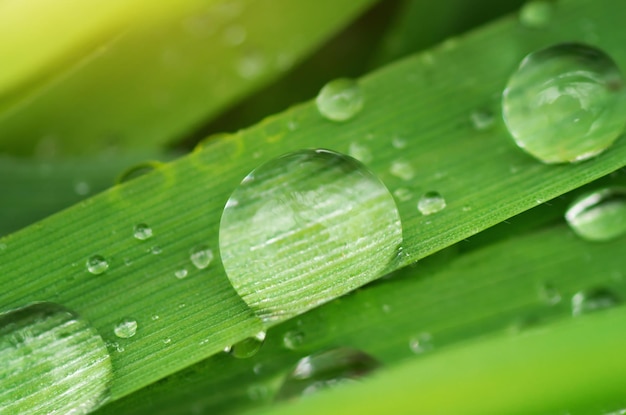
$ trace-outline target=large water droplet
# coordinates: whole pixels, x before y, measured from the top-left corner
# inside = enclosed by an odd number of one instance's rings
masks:
[[[92,274],[97,275],[104,273],[108,269],[109,265],[108,261],[104,257],[100,255],[94,255],[87,259],[86,263],[86,267],[88,271]]]
[[[105,402],[112,377],[112,369],[109,355],[103,340],[90,324],[72,312],[58,305],[49,303],[39,303],[0,315],[0,414],[87,414]]]
[[[621,303],[621,301],[617,295],[611,290],[604,288],[596,288],[579,292],[574,295],[571,302],[572,308],[572,315],[576,316],[604,309],[611,308]]]
[[[293,371],[286,377],[277,395],[277,399],[286,399],[314,393],[319,390],[347,383],[352,383],[374,371],[380,366],[379,362],[371,356],[361,351],[349,348],[338,348],[310,355],[300,360]]]
[[[124,338],[128,338],[132,337],[136,334],[137,328],[137,321],[133,319],[124,319],[114,327],[114,333],[117,337]]]
[[[442,210],[446,207],[446,202],[442,195],[435,191],[431,191],[423,194],[420,198],[417,205],[418,210],[424,215],[428,215],[436,213]]]
[[[248,358],[254,356],[261,348],[265,340],[266,334],[263,330],[254,336],[243,340],[229,347],[225,350],[233,356],[237,358]]]
[[[542,0],[530,0],[521,8],[519,17],[522,24],[527,27],[532,28],[538,28],[547,26],[551,20],[554,10],[554,5],[552,1]]]
[[[191,262],[196,268],[201,270],[205,269],[209,266],[212,261],[214,257],[212,250],[205,245],[200,245],[195,247],[191,250],[190,257]]]
[[[222,261],[231,283],[244,300],[265,321],[281,320],[296,315],[360,286],[379,276],[396,254],[402,238],[399,215],[393,199],[384,185],[359,162],[350,157],[326,150],[304,150],[285,155],[262,165],[245,178],[227,202],[221,221],[219,240]]]
[[[530,54],[524,59],[517,70],[511,77],[503,94],[502,105],[504,120],[517,145],[538,159],[546,163],[574,162],[587,159],[596,155],[608,148],[622,132],[626,123],[626,90],[622,76],[613,60],[602,51],[586,45],[569,43],[552,46]]]
[[[611,187],[594,191],[579,198],[568,208],[565,217],[572,230],[578,235],[587,240],[594,241],[606,241],[620,236],[626,234],[626,188],[616,187]]]
[[[144,223],[140,223],[140,224],[135,225],[133,233],[134,237],[139,240],[146,240],[152,237],[153,236],[153,232],[151,227]]]
[[[361,90],[357,82],[351,79],[341,78],[327,83],[320,91],[316,98],[317,109],[323,117],[333,121],[345,121],[350,119],[360,112],[364,103],[364,98]]]

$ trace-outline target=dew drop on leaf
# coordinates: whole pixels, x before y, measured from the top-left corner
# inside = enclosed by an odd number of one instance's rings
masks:
[[[362,164],[351,157],[327,150],[302,150],[282,156],[262,165],[245,178],[227,203],[221,219],[219,239],[221,258],[229,280],[242,299],[265,321],[277,321],[296,315],[358,287],[378,277],[397,254],[402,238],[400,219],[394,200],[385,186]]]
[[[225,349],[225,350],[234,357],[242,359],[243,358],[248,358],[254,356],[261,348],[265,341],[266,334],[263,330],[255,335],[239,342]]]
[[[146,240],[152,237],[153,236],[153,232],[151,227],[144,223],[140,223],[140,224],[135,225],[133,231],[133,235],[136,239],[141,240]]]
[[[118,323],[114,328],[114,333],[117,337],[122,338],[128,338],[133,337],[136,333],[138,324],[136,320],[127,318]]]
[[[554,2],[547,0],[530,0],[521,8],[519,16],[520,22],[525,26],[529,28],[537,28],[546,27],[550,22],[554,13]]]
[[[618,187],[609,187],[596,190],[586,194],[576,199],[568,209],[565,215],[566,220],[572,230],[578,235],[586,240],[593,241],[605,241],[613,239],[626,234],[626,188]]]
[[[349,120],[362,110],[364,103],[364,96],[357,82],[351,79],[341,78],[329,82],[322,88],[316,98],[316,106],[321,115],[328,120],[340,122]]]
[[[94,255],[87,259],[86,263],[86,267],[89,273],[95,275],[99,275],[105,272],[109,268],[109,264],[107,260],[103,256],[99,255]]]
[[[193,248],[190,253],[190,259],[192,263],[196,268],[201,270],[207,268],[211,263],[214,257],[212,250],[205,245],[200,245]]]
[[[516,71],[510,78],[503,94],[502,103],[503,119],[517,146],[544,163],[576,162],[590,158],[608,149],[623,131],[626,123],[626,89],[622,75],[613,60],[602,51],[587,45],[565,42],[532,53],[525,57]]]
[[[380,363],[372,356],[362,351],[353,348],[341,347],[313,354],[299,360],[292,372],[287,375],[277,395],[277,400],[283,400],[311,394],[323,389],[332,388],[345,384],[357,382],[361,378],[368,375],[380,367]]]
[[[614,307],[621,303],[620,298],[612,290],[605,288],[596,288],[582,291],[577,293],[573,296],[571,301],[572,313],[573,316],[578,316],[584,314]]]
[[[417,207],[419,211],[422,215],[429,215],[442,211],[446,206],[446,202],[442,195],[435,191],[430,191],[423,194],[418,201]]]

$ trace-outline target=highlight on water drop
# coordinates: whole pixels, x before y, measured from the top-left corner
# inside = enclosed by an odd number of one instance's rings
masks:
[[[510,78],[503,94],[502,107],[504,121],[516,144],[526,152],[545,163],[575,162],[588,159],[599,154],[611,146],[624,130],[626,123],[626,90],[623,77],[614,61],[604,52],[591,46],[577,43],[562,43],[534,52],[525,57],[516,71]]]
[[[566,212],[565,217],[567,222],[570,227],[576,234],[585,239],[591,241],[606,241],[620,237],[626,233],[626,188],[620,187],[607,187],[590,192],[580,197],[573,202]]]
[[[346,347],[342,347],[316,353],[300,359],[292,372],[285,378],[277,395],[276,400],[283,400],[312,394],[320,390],[337,387],[343,384],[354,383],[373,372],[381,366],[377,359],[362,351]]]
[[[85,320],[73,312],[59,305],[51,303],[36,303],[0,315],[0,413],[28,415],[44,414],[86,414],[100,406],[106,401],[112,377],[112,368],[109,353],[103,340],[95,329]]]
[[[402,233],[399,215],[393,198],[385,186],[363,164],[348,156],[328,150],[301,150],[275,159],[259,167],[243,180],[226,204],[221,220],[219,237],[220,253],[228,278],[243,300],[266,322],[283,320],[337,297],[378,277],[396,256],[402,239]]]
[[[339,122],[348,120],[352,118],[362,110],[364,103],[364,97],[360,87],[355,80],[345,78],[341,78],[329,82],[322,88],[316,98],[316,105],[319,112],[326,119]]]

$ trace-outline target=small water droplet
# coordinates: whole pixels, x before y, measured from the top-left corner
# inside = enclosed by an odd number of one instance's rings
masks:
[[[235,25],[231,25],[226,28],[223,33],[223,40],[226,45],[237,46],[243,44],[246,39],[247,35],[247,31],[243,26]]]
[[[176,278],[181,279],[185,279],[183,278],[187,277],[188,273],[187,269],[183,268],[176,271],[175,270],[175,274]]]
[[[410,200],[413,196],[413,195],[409,189],[403,188],[397,188],[393,193],[394,196],[400,201],[404,202]]]
[[[117,337],[126,339],[132,337],[136,334],[137,328],[137,324],[136,320],[130,319],[125,319],[118,323],[114,328],[114,333]]]
[[[156,245],[149,248],[149,252],[154,255],[159,255],[162,253],[162,249],[160,246],[156,246]]]
[[[114,349],[117,353],[123,353],[125,350],[125,348],[117,342],[113,342],[111,343],[107,343],[107,345]]]
[[[254,336],[241,341],[225,349],[226,352],[237,358],[248,358],[254,356],[261,348],[265,340],[266,334],[263,330]]]
[[[489,129],[494,123],[495,119],[494,115],[490,112],[483,110],[473,111],[470,115],[470,119],[475,129],[479,131],[483,131]]]
[[[265,57],[260,52],[254,51],[247,51],[239,60],[236,68],[237,72],[243,79],[252,80],[257,78],[261,76],[265,71],[267,67],[267,61]]]
[[[239,202],[234,206],[228,203],[222,215],[219,238],[221,258],[228,277],[237,292],[264,321],[278,321],[298,314],[336,297],[339,292],[346,292],[376,278],[395,257],[401,241],[401,227],[395,202],[383,184],[356,159],[326,150],[303,150],[288,154],[262,165],[253,172],[254,180],[244,180],[231,197]],[[306,301],[301,301],[303,288],[307,290]]]
[[[584,195],[576,200],[572,204],[568,209],[565,216],[567,222],[571,228],[576,234],[585,239],[591,241],[605,241],[613,239],[626,234],[626,188],[616,187],[610,187],[597,190]]]
[[[87,259],[86,263],[87,271],[94,275],[99,275],[105,272],[109,268],[109,264],[107,260],[103,256],[99,255],[94,255]]]
[[[152,237],[153,236],[153,232],[151,227],[144,223],[140,223],[140,224],[135,225],[133,233],[134,237],[139,240],[146,240]]]
[[[132,259],[128,258],[124,258],[123,261],[125,265],[125,266],[129,266],[132,265],[133,262]]]
[[[383,304],[381,308],[382,308],[382,310],[385,314],[389,314],[390,313],[392,309],[390,305],[386,304]]]
[[[290,131],[296,131],[298,128],[298,122],[295,120],[289,120],[287,124],[287,129]]]
[[[80,196],[84,196],[90,193],[91,189],[89,184],[85,181],[77,181],[74,185],[74,191],[76,194]]]
[[[426,332],[424,332],[412,337],[409,341],[409,347],[412,352],[416,354],[421,354],[429,351],[434,348],[433,342],[433,338],[431,334]]]
[[[151,316],[151,319],[154,321],[159,320],[160,316],[156,314],[155,314]]]
[[[37,303],[19,309],[0,314],[0,406],[3,414],[85,414],[94,410],[102,404],[106,399],[113,375],[110,356],[105,343],[97,332],[89,323],[70,310],[53,303]]]
[[[363,108],[364,100],[363,94],[357,82],[351,79],[341,78],[329,82],[322,88],[316,98],[317,109],[324,118],[333,121],[346,121],[354,117]]]
[[[572,315],[576,316],[605,309],[611,308],[621,303],[621,301],[617,295],[609,289],[603,288],[595,288],[593,289],[587,290],[576,293],[572,298],[571,304],[572,308]]]
[[[561,302],[562,297],[558,289],[551,284],[542,285],[540,290],[540,294],[544,301],[545,301],[550,305],[555,305]]]
[[[123,172],[116,180],[116,184],[124,183],[142,176],[151,172],[161,167],[163,163],[156,161],[148,161],[131,167]]]
[[[264,401],[268,400],[270,396],[269,389],[266,385],[259,384],[250,385],[247,389],[247,394],[249,398],[253,401]]]
[[[626,123],[626,90],[622,76],[617,66],[610,57],[598,49],[582,44],[566,43],[549,47],[530,54],[524,58],[516,72],[510,77],[502,99],[503,118],[510,133],[518,146],[536,158],[546,163],[576,162],[590,158],[609,148],[622,132]]]
[[[349,149],[349,155],[365,164],[371,162],[373,158],[371,152],[368,147],[357,142],[351,142]]]
[[[552,18],[554,5],[553,5],[552,1],[542,0],[531,0],[524,4],[520,11],[519,17],[522,24],[527,27],[532,28],[539,28],[547,26]]]
[[[391,174],[404,180],[408,181],[414,178],[415,174],[414,170],[411,164],[405,161],[400,160],[396,160],[392,162],[389,170]]]
[[[442,195],[435,191],[430,191],[423,194],[420,198],[418,202],[417,207],[421,214],[426,215],[434,214],[443,210],[446,206],[446,201]]]
[[[190,259],[192,263],[196,268],[201,270],[207,268],[211,263],[214,257],[213,251],[205,245],[199,245],[192,249],[190,255]]]
[[[168,345],[171,343],[171,338],[168,337],[168,338],[163,339],[163,344]]]
[[[283,344],[287,349],[292,350],[296,350],[301,347],[305,340],[305,336],[303,332],[295,330],[290,330],[285,333],[283,337]]]
[[[316,353],[299,360],[295,368],[285,379],[277,395],[277,399],[282,400],[311,394],[323,389],[332,388],[343,384],[355,382],[379,368],[380,364],[377,360],[368,354],[358,350],[344,347]]]
[[[394,136],[394,138],[392,140],[392,146],[397,149],[403,149],[407,147],[408,143],[406,139],[402,137],[398,136]]]

